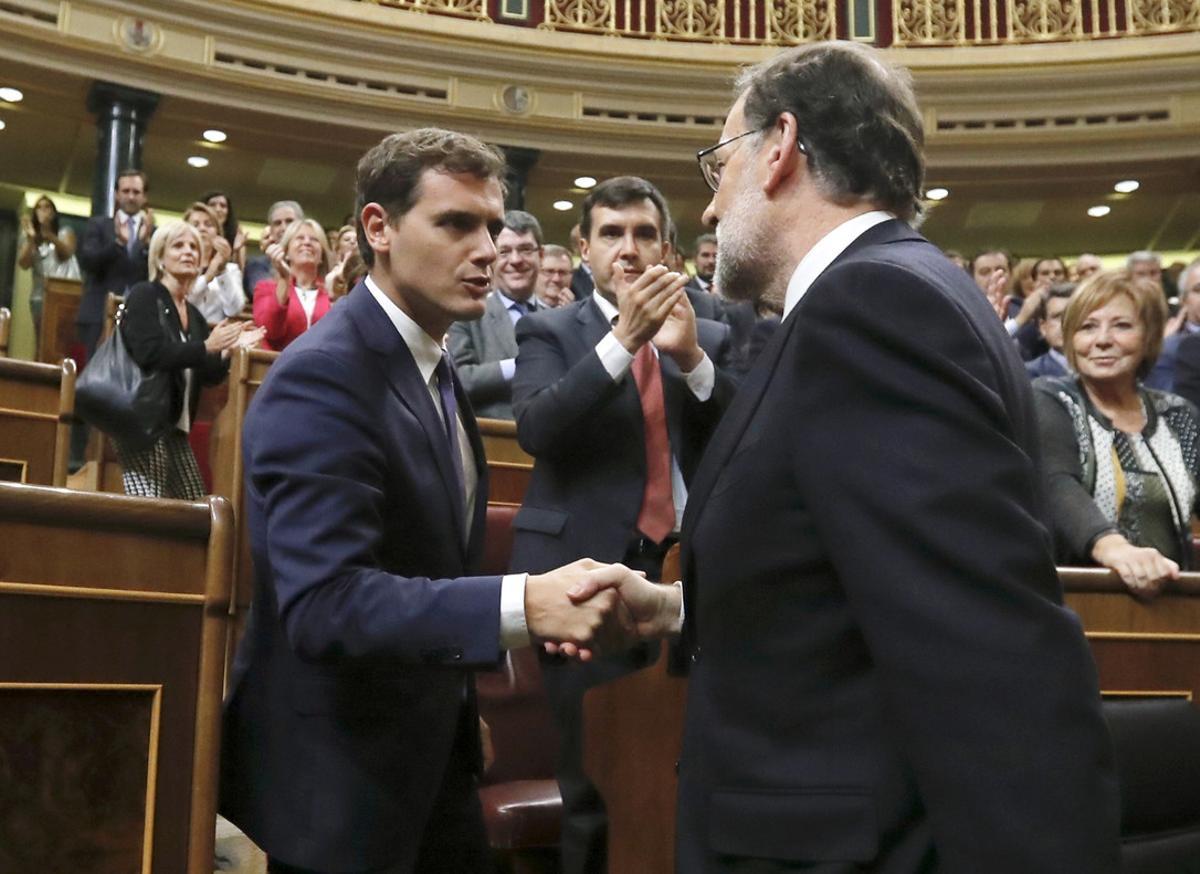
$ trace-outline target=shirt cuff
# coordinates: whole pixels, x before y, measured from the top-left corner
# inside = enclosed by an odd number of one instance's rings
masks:
[[[699,401],[704,402],[711,397],[715,382],[715,367],[708,355],[704,353],[701,362],[691,371],[684,375],[688,386],[692,393]]]
[[[507,650],[523,647],[531,643],[525,615],[525,588],[528,575],[524,573],[503,575],[501,582],[500,611],[500,632],[499,636],[501,648]]]
[[[1015,336],[1020,327],[1017,323],[1015,317],[1009,317],[1004,322],[1004,328],[1010,336]]]
[[[508,358],[510,359],[503,359],[499,361],[502,378],[506,381],[511,381],[515,374],[515,359]]]
[[[683,628],[685,617],[685,610],[683,594],[683,586],[682,581],[674,581],[673,586],[679,591],[680,599],[680,605],[678,617],[677,626],[671,630],[671,634],[679,634]]]
[[[634,357],[617,339],[611,330],[596,345],[595,349],[605,370],[615,382],[627,372],[633,361]]]

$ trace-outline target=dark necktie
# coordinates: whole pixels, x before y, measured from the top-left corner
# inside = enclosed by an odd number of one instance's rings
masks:
[[[646,537],[660,544],[675,527],[676,515],[672,497],[670,447],[666,421],[664,393],[660,366],[651,344],[646,342],[638,351],[631,366],[639,394],[644,421],[646,464],[647,473],[642,504],[636,526]]]
[[[447,443],[456,476],[460,500],[465,506],[465,478],[461,453],[459,447],[457,420],[457,406],[448,356],[443,352],[435,370],[444,421]]]

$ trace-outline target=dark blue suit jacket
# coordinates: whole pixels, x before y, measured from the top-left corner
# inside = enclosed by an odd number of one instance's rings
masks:
[[[1049,351],[1031,360],[1025,362],[1024,366],[1031,379],[1046,376],[1054,377],[1067,376],[1069,372],[1058,360],[1051,356]]]
[[[465,703],[473,706],[473,684],[465,666],[493,664],[498,658],[500,577],[468,577],[481,555],[486,497],[486,465],[470,407],[456,379],[456,392],[480,475],[477,500],[467,533],[441,417],[400,334],[362,283],[275,362],[249,409],[244,430],[246,510],[255,568],[255,593],[248,626],[237,655],[227,704],[222,769],[221,810],[269,854],[290,865],[321,870],[363,870],[411,864],[449,757],[478,754],[478,742],[453,744]]]
[[[530,484],[515,520],[512,566],[531,571],[545,571],[585,556],[608,562],[622,560],[634,531],[643,496],[646,472],[642,408],[634,379],[629,374],[614,383],[593,348],[611,330],[593,300],[586,299],[561,308],[527,316],[517,323],[518,355],[513,394],[519,444],[536,459]],[[673,359],[660,357],[670,443],[686,482],[695,468],[707,439],[734,392],[734,382],[717,368],[712,396],[703,404],[695,398]],[[697,319],[698,338],[703,349],[715,363],[727,353],[729,329],[725,324]]]
[[[1092,660],[1076,617],[1063,607],[1043,513],[1036,426],[1029,380],[1005,331],[970,278],[909,227],[892,220],[869,230],[821,274],[765,347],[715,433],[693,482],[682,533],[686,620],[683,643],[692,660],[679,788],[678,871],[726,872],[752,857],[828,872],[1021,874],[1108,873],[1118,870],[1118,809],[1115,779]]]
[[[77,324],[98,324],[103,321],[106,296],[110,292],[122,295],[132,286],[148,278],[148,244],[139,239],[135,244],[132,254],[117,241],[113,216],[96,216],[89,218],[78,249],[77,258],[84,272],[84,287],[76,320]]]

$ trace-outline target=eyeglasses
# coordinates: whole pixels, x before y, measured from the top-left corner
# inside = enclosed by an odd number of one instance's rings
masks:
[[[514,248],[510,247],[502,247],[497,249],[497,254],[498,258],[509,258],[516,254],[526,258],[531,257],[538,252],[539,247],[532,244],[524,244]]]
[[[724,162],[717,157],[716,152],[725,146],[743,138],[764,131],[768,126],[761,128],[743,132],[697,152],[696,156],[702,177],[711,190],[715,193],[719,188]],[[808,155],[808,151],[803,142],[798,140],[797,147],[802,154]]]

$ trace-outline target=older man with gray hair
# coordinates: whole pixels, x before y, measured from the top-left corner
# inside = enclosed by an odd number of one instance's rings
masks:
[[[302,221],[306,217],[302,206],[295,200],[282,200],[272,204],[267,213],[267,227],[258,245],[264,253],[269,245],[280,240],[287,227],[297,221]],[[256,286],[261,280],[275,277],[271,259],[263,253],[247,260],[243,276],[243,287],[248,297],[252,298]]]

